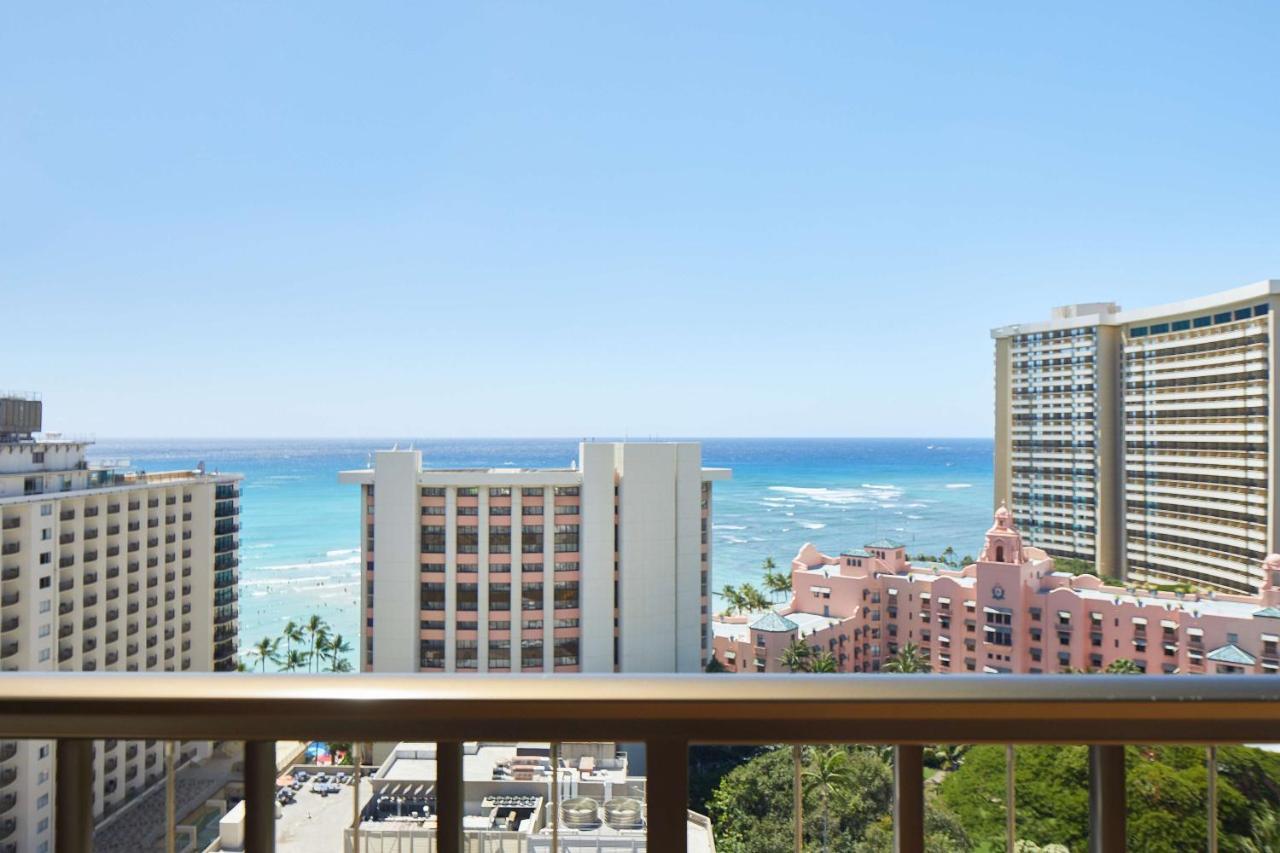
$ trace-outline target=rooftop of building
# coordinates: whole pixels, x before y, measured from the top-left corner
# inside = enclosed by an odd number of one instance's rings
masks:
[[[1149,321],[1154,319],[1204,311],[1280,294],[1280,279],[1268,279],[1259,282],[1186,300],[1138,309],[1124,310],[1114,303],[1086,303],[1055,308],[1049,320],[1000,326],[991,330],[992,338],[1010,337],[1014,335],[1095,326],[1121,326]]]

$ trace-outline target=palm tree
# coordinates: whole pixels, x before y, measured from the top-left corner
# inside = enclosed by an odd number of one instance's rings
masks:
[[[350,671],[350,664],[345,656],[351,653],[352,647],[350,643],[346,642],[341,634],[336,634],[333,638],[329,639],[325,647],[330,660],[330,672]],[[339,668],[341,663],[346,663],[348,667],[344,670]]]
[[[1140,674],[1142,672],[1132,660],[1121,658],[1112,661],[1104,668],[1103,672],[1110,674]]]
[[[292,643],[296,642],[301,644],[304,639],[303,626],[291,619],[290,619],[283,628],[281,638],[286,643],[286,656],[292,649]]]
[[[279,664],[279,658],[277,652],[279,640],[264,636],[261,640],[252,647],[250,654],[260,661],[264,674],[267,661]]]
[[[768,609],[770,605],[769,601],[765,597],[754,585],[748,583],[742,585],[739,591],[742,597],[744,608],[749,611],[756,611]]]
[[[855,781],[854,774],[849,762],[848,754],[843,748],[828,747],[813,750],[811,763],[803,771],[803,779],[806,787],[809,791],[818,795],[821,804],[822,824],[822,848],[825,853],[829,850],[829,827],[830,801],[834,798],[843,798],[847,796]]]
[[[942,562],[943,562],[949,565],[953,563],[955,555],[954,548],[949,545],[942,551]]]
[[[740,592],[732,585],[726,584],[721,590],[720,595],[725,601],[724,615],[732,615],[742,612],[745,608],[745,602]]]
[[[812,673],[836,673],[838,669],[837,661],[834,655],[830,651],[824,650],[814,656],[809,664],[808,671]]]
[[[309,658],[308,654],[301,650],[291,650],[288,654],[283,663],[282,670],[286,672],[295,672],[308,666]]]
[[[882,671],[893,673],[924,673],[932,671],[929,662],[915,644],[908,642],[901,648],[899,652],[891,656],[882,666]]]
[[[808,671],[811,648],[798,638],[785,648],[778,662],[791,673]]]
[[[704,669],[705,673],[723,673],[727,671],[726,667],[720,662],[714,653],[707,662]]]
[[[792,585],[790,576],[784,573],[769,570],[764,574],[763,585],[772,595],[790,593]]]
[[[767,556],[762,564],[762,568],[767,572],[771,571],[777,568],[776,564],[772,556]]]
[[[326,636],[328,627],[323,618],[316,614],[312,614],[305,625],[304,630],[310,639],[310,660],[314,660],[317,652],[318,640]]]

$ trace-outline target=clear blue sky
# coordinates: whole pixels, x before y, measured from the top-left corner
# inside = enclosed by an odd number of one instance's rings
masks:
[[[5,4],[0,7],[0,386],[44,392],[47,427],[107,436],[990,435],[993,325],[1043,318],[1055,303],[1112,299],[1136,308],[1280,276],[1280,5],[1261,3],[704,3],[308,4]]]

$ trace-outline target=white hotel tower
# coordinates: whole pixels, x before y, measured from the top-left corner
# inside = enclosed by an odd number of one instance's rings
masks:
[[[232,671],[236,669],[239,476],[189,471],[124,474],[86,462],[86,442],[33,437],[41,428],[42,405],[38,400],[0,396],[0,671]],[[51,741],[0,741],[0,853],[46,853],[51,847],[54,755]],[[94,815],[100,821],[162,778],[165,765],[161,741],[107,741],[95,747]],[[185,744],[182,758],[204,751],[204,745]]]
[[[1254,594],[1263,586],[1262,561],[1280,547],[1280,508],[1276,487],[1280,479],[1280,420],[1276,416],[1280,375],[1280,348],[1276,347],[1280,281],[1269,280],[1196,299],[1127,311],[1110,302],[1056,308],[1050,320],[994,329],[996,347],[995,502],[1008,501],[1016,524],[1031,542],[1054,555],[1095,562],[1103,574],[1164,584],[1186,582],[1223,592]]]
[[[709,655],[710,537],[712,481],[729,478],[729,470],[703,468],[697,443],[586,443],[580,444],[578,464],[560,469],[423,469],[420,451],[377,451],[370,469],[341,472],[340,481],[361,485],[363,586],[362,670],[382,672],[699,672]]]

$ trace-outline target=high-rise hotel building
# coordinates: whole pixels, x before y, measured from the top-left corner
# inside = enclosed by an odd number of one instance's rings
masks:
[[[1161,583],[1185,581],[1226,592],[1252,593],[1260,589],[1262,559],[1277,548],[1277,509],[1270,486],[1277,482],[1275,318],[1280,281],[1271,280],[1205,297],[1153,308],[1125,311],[1110,302],[1056,308],[1050,321],[993,329],[996,348],[995,500],[1007,502],[1027,539],[1051,554],[1095,561],[1102,574]]]
[[[39,400],[0,396],[0,671],[224,671],[236,669],[239,476],[190,471],[126,473],[87,463],[87,442],[33,437],[41,428],[42,407]],[[52,741],[0,741],[0,853],[51,850],[54,757]],[[95,751],[94,812],[97,819],[111,816],[133,797],[161,779],[165,765],[160,741],[105,741]],[[184,757],[204,750],[204,745],[184,745]]]
[[[369,469],[341,472],[340,481],[361,486],[363,586],[362,670],[382,672],[684,672],[700,670],[710,652],[709,627],[712,483],[729,476],[729,470],[703,468],[697,443],[586,443],[580,445],[578,463],[562,469],[423,469],[419,450],[377,451]]]

